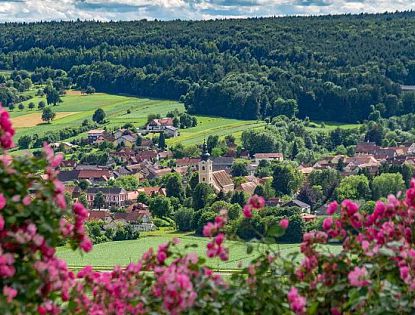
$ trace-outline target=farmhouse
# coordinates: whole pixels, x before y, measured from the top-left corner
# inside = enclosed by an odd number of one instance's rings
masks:
[[[174,127],[173,124],[173,118],[167,117],[168,118],[154,119],[148,123],[147,128],[146,126],[147,131],[162,131],[166,130],[167,127]]]
[[[255,164],[259,164],[261,160],[272,161],[283,161],[283,154],[281,153],[257,153],[255,155],[254,154]]]
[[[87,132],[88,139],[89,143],[94,143],[99,137],[104,135],[105,131],[104,129],[95,129]]]

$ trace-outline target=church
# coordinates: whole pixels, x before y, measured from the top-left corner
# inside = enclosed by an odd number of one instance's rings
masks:
[[[213,163],[208,152],[206,142],[204,142],[202,152],[201,159],[198,165],[199,177],[199,183],[206,183],[212,186],[216,193],[222,192],[225,193],[234,191],[234,184],[231,176],[224,170],[217,171],[213,171]]]

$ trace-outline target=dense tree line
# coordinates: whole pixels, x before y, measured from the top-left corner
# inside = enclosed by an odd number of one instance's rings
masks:
[[[366,119],[371,112],[371,106],[377,106],[385,117],[409,112],[414,109],[415,103],[408,104],[401,91],[400,84],[415,84],[415,12],[403,12],[392,14],[270,18],[204,21],[178,21],[92,22],[8,23],[0,25],[0,68],[35,70],[39,68],[50,70],[37,71],[32,81],[46,80],[55,76],[62,86],[73,83],[85,91],[89,87],[101,91],[177,99],[181,99],[191,113],[227,116],[239,118],[258,118],[273,117],[281,114],[305,116],[318,120],[356,121]],[[58,71],[69,74],[63,76]]]

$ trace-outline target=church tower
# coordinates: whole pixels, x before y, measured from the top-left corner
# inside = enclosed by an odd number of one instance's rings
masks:
[[[213,164],[211,160],[210,159],[210,154],[208,153],[206,141],[205,141],[203,145],[201,159],[198,166],[199,172],[199,183],[206,183],[210,185],[214,184],[213,183]]]

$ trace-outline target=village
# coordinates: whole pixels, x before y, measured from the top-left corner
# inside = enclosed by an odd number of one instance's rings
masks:
[[[199,157],[191,156],[175,157],[173,152],[165,148],[164,142],[160,147],[160,138],[178,137],[180,130],[173,125],[173,118],[153,118],[145,128],[135,130],[124,128],[109,132],[104,129],[89,130],[85,145],[92,148],[108,144],[112,147],[106,164],[82,164],[75,160],[66,159],[61,164],[59,178],[64,184],[67,195],[74,200],[78,200],[83,193],[90,211],[89,221],[102,220],[108,223],[115,222],[132,224],[137,231],[150,231],[156,229],[149,206],[139,196],[144,196],[146,201],[156,196],[169,197],[162,179],[169,174],[179,174],[185,187],[195,175],[198,183],[208,184],[216,195],[229,195],[241,194],[247,198],[257,193],[258,186],[263,186],[272,181],[272,176],[260,176],[257,171],[259,166],[264,163],[284,162],[284,154],[277,152],[257,153],[251,156],[247,151],[238,149],[236,143],[227,143],[228,150],[222,156],[210,157],[206,143],[200,144],[200,153]],[[321,159],[310,165],[304,164],[298,165],[298,170],[303,176],[305,184],[312,171],[336,169],[342,177],[360,174],[375,176],[383,165],[415,165],[415,144],[408,143],[393,147],[381,147],[371,142],[361,142],[356,145],[354,156],[336,155]],[[317,209],[303,201],[297,199],[298,191],[289,198],[278,196],[266,197],[266,205],[272,207],[296,207],[301,209],[303,221],[311,221],[325,212],[324,204]],[[117,178],[134,178],[138,186],[131,190],[116,186]],[[59,143],[54,146],[65,153],[77,151],[77,145]],[[242,161],[245,167],[242,176],[233,176],[233,166]],[[145,135],[158,135],[157,141]]]

